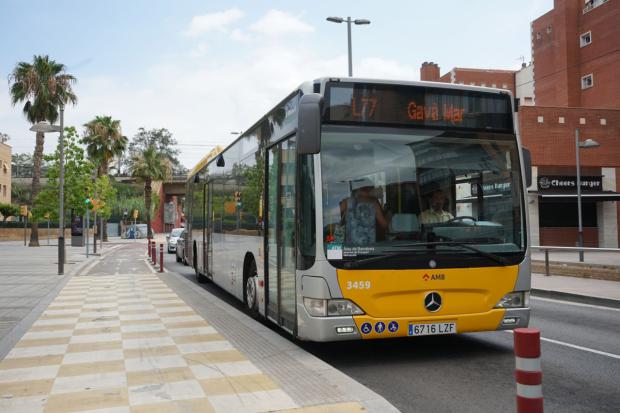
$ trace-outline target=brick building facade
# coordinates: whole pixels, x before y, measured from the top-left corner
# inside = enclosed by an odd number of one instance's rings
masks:
[[[620,108],[620,16],[620,2],[612,0],[590,0],[585,2],[581,0],[555,0],[553,9],[532,22],[531,27],[532,57],[534,65],[534,75],[536,104],[542,106],[557,106],[603,108]]]
[[[440,69],[437,63],[431,62],[424,62],[421,67],[420,72],[420,79],[424,81],[434,81],[488,87],[506,89],[510,90],[514,95],[516,90],[515,83],[515,75],[516,71],[510,70],[485,69],[463,68],[455,67],[443,75],[440,75]]]

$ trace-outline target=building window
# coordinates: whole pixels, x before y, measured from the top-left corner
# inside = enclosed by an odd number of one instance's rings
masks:
[[[605,118],[601,118],[600,121],[600,125],[605,126],[606,126],[606,120]]]
[[[503,83],[502,86],[503,89],[508,89],[508,85],[505,83]]]
[[[538,116],[537,119],[538,123],[543,123],[544,121],[544,117],[542,116]]]
[[[486,83],[485,82],[481,82],[481,84],[479,84],[483,87],[486,87]]]
[[[543,37],[542,36],[540,32],[537,32],[536,35],[536,39],[539,40]]]
[[[547,26],[546,30],[547,34],[551,34],[552,32],[552,26],[550,25],[548,26]]]
[[[493,88],[496,88],[497,86],[496,82],[495,84],[494,82],[492,85]]]
[[[559,116],[558,121],[560,124],[564,124],[565,123],[565,119],[564,117],[560,117]]]
[[[475,86],[475,82],[470,82],[470,85]]]
[[[592,38],[591,31],[589,31],[580,35],[580,47],[583,47],[588,45],[592,42]]]
[[[581,117],[579,120],[579,122],[581,125],[585,125],[586,123],[586,118]]]
[[[584,76],[581,78],[581,87],[582,89],[586,89],[592,87],[593,87],[593,74],[589,74]]]

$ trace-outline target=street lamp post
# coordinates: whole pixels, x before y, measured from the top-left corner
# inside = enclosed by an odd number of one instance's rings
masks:
[[[365,25],[370,24],[370,20],[364,19],[358,19],[352,20],[350,16],[345,19],[341,17],[336,17],[330,16],[325,20],[335,23],[340,23],[347,22],[348,46],[348,76],[351,77],[353,76],[352,71],[352,46],[351,27],[351,23],[358,25]]]
[[[599,143],[592,139],[587,139],[581,143],[579,140],[579,129],[576,127],[575,134],[576,160],[576,181],[577,191],[578,213],[578,247],[583,248],[583,235],[582,212],[581,182],[580,165],[580,148],[592,148],[600,146]],[[584,253],[582,249],[579,249],[579,261],[584,263]]]
[[[65,251],[64,224],[64,175],[65,171],[64,162],[64,105],[61,104],[60,107],[59,126],[51,125],[44,121],[39,122],[31,127],[30,130],[36,132],[48,133],[51,132],[59,132],[59,204],[59,217],[58,240],[58,275],[64,275]]]

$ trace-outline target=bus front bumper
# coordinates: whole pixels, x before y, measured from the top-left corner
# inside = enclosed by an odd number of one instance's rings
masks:
[[[298,305],[297,310],[298,327],[297,336],[302,340],[321,342],[384,338],[410,337],[410,325],[423,324],[438,324],[455,323],[456,333],[476,332],[502,330],[509,330],[529,326],[530,308],[494,309],[484,313],[462,314],[455,316],[407,317],[398,317],[387,319],[371,317],[367,315],[338,317],[314,317],[310,316],[303,305]]]

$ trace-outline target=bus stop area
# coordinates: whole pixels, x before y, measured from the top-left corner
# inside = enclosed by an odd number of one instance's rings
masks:
[[[104,244],[101,255],[86,257],[84,249],[68,247],[66,276],[57,276],[54,246],[30,248],[14,243],[0,243],[3,265],[0,271],[0,323],[0,412],[108,411],[113,412],[227,411],[346,412],[375,412],[398,411],[387,400],[362,384],[301,348],[297,343],[250,317],[188,279],[171,272],[160,273],[147,261],[145,240],[113,240]],[[620,282],[572,277],[534,275],[532,281],[535,292],[543,290],[561,299],[563,294],[583,295],[592,300],[620,303]],[[164,254],[166,263],[175,259],[173,255]]]
[[[254,412],[273,411],[326,412],[397,411],[389,402],[361,384],[303,350],[290,341],[187,280],[170,273],[159,273],[147,262],[145,241],[112,241],[103,247],[103,253],[86,259],[82,252],[68,248],[68,262],[76,262],[76,269],[63,276],[57,276],[52,247],[35,248],[0,244],[0,252],[23,265],[29,254],[39,253],[41,262],[28,273],[8,274],[16,266],[6,262],[1,274],[1,303],[23,301],[24,315],[5,330],[0,340],[0,412],[75,412],[79,411],[148,412]],[[30,293],[43,273],[49,280],[38,296]],[[7,318],[12,310],[8,304],[1,312]]]

